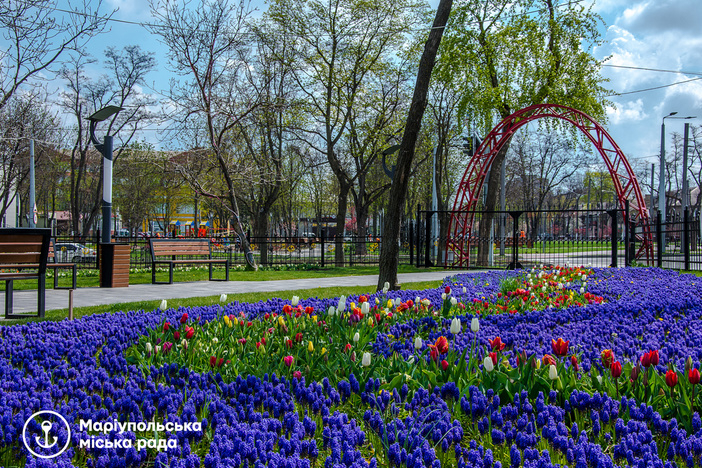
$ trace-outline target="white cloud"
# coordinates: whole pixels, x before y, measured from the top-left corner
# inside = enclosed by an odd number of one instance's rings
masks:
[[[608,121],[613,125],[617,125],[623,122],[640,121],[648,117],[648,115],[644,109],[644,105],[642,99],[638,99],[635,101],[631,101],[614,106],[609,106],[606,108]]]

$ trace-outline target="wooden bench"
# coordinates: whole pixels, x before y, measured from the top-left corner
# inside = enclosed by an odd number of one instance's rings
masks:
[[[150,245],[152,260],[152,284],[173,284],[173,268],[174,264],[209,264],[209,281],[229,281],[229,259],[213,259],[211,253],[211,245],[209,239],[152,239],[150,241]],[[169,267],[169,282],[156,282],[156,266],[166,263]],[[213,264],[223,264],[225,267],[225,279],[217,279],[213,278]],[[197,256],[201,258],[191,258]]]
[[[519,238],[518,245],[518,247],[524,247],[525,244],[528,248],[532,248],[533,246],[533,241],[530,239],[523,238]],[[509,237],[505,238],[505,247],[512,247],[514,242],[512,237]],[[498,246],[499,245],[499,241],[497,241]]]
[[[75,263],[63,262],[56,262],[56,257],[54,247],[54,240],[51,239],[49,247],[47,267],[54,269],[54,289],[77,289],[77,267]],[[58,286],[58,269],[72,269],[72,286]]]
[[[5,319],[12,319],[32,317],[44,318],[45,313],[45,278],[51,232],[50,229],[2,228],[0,232],[0,280],[5,280]],[[34,280],[38,280],[38,306],[36,315],[26,314],[13,314],[13,281],[18,280]]]

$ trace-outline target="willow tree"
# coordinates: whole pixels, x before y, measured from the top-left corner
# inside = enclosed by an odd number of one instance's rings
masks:
[[[598,28],[603,21],[591,8],[568,0],[465,0],[454,7],[444,40],[437,72],[452,83],[462,93],[461,114],[475,128],[481,128],[485,134],[494,126],[494,114],[503,119],[520,109],[536,104],[549,103],[574,107],[599,120],[605,118],[605,82],[600,73],[601,62],[592,55],[592,49],[602,43]],[[484,207],[487,212],[495,209],[500,182],[500,171],[509,145],[505,145],[496,157],[489,175]],[[480,226],[480,238],[488,238],[492,214],[484,214]],[[487,265],[487,249],[479,249],[478,265]]]

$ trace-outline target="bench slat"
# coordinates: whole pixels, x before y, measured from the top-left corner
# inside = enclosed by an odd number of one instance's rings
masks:
[[[41,259],[41,252],[30,252],[22,253],[4,252],[0,252],[0,264],[15,264],[36,263],[40,263]]]

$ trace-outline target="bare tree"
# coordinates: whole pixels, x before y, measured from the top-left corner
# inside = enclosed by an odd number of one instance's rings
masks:
[[[58,123],[55,116],[51,114],[48,108],[41,104],[44,100],[35,95],[18,93],[0,109],[0,165],[2,169],[0,175],[0,220],[4,217],[9,206],[16,202],[16,192],[28,193],[29,187],[28,181],[29,169],[29,139],[37,139],[35,166],[40,166],[44,163],[43,158],[54,146],[61,139],[56,130]],[[31,209],[27,204],[27,213]]]
[[[56,19],[54,2],[50,0],[10,0],[0,5],[0,27],[3,31],[2,35],[7,47],[0,50],[0,110],[4,107],[23,85],[33,85],[32,80],[42,79],[42,74],[58,61],[61,56],[68,51],[79,49],[89,38],[102,31],[109,17],[101,17],[98,13],[103,1],[89,2],[85,0],[81,6],[68,4],[66,13],[60,21]]]
[[[225,145],[229,132],[259,105],[256,96],[251,96],[249,84],[251,80],[248,39],[250,10],[244,1],[235,6],[228,1],[207,0],[197,5],[189,1],[171,1],[151,0],[151,11],[157,22],[151,29],[169,49],[169,59],[174,71],[183,77],[184,81],[173,81],[168,94],[177,114],[173,116],[184,127],[195,125],[203,129],[208,137],[207,145],[211,153],[218,176],[224,179],[224,192],[220,192],[217,185],[208,186],[193,177],[188,177],[189,182],[204,196],[216,199],[225,199],[248,263],[251,267],[257,268],[242,226],[236,194],[236,179],[239,170],[232,155],[226,151]]]
[[[338,183],[339,191],[336,214],[335,262],[338,266],[344,265],[343,236],[349,194],[355,179],[354,166],[350,156],[344,149],[342,139],[347,136],[351,112],[358,104],[359,94],[365,85],[369,75],[397,46],[411,27],[416,9],[412,1],[374,2],[370,3],[357,0],[308,1],[298,0],[276,0],[269,8],[270,18],[298,39],[295,76],[298,85],[309,103],[312,122],[305,128],[300,128],[307,143],[316,152],[325,155]]]
[[[109,104],[123,107],[125,110],[115,115],[102,127],[107,134],[114,134],[119,143],[112,159],[116,164],[123,151],[133,139],[141,127],[155,118],[148,108],[154,104],[154,99],[139,92],[140,87],[144,82],[145,76],[157,66],[152,53],[145,52],[137,46],[127,46],[121,52],[109,47],[106,52],[106,74],[95,81],[84,73],[85,66],[96,61],[88,55],[83,53],[75,54],[70,61],[62,67],[60,74],[67,84],[66,90],[61,93],[61,106],[75,118],[74,142],[71,151],[71,173],[70,206],[72,218],[72,228],[75,233],[87,233],[97,219],[101,207],[102,177],[101,158],[90,142],[88,115]]]

